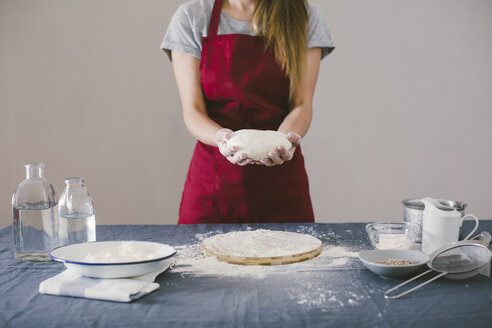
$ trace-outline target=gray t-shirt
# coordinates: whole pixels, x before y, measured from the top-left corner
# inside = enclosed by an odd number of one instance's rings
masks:
[[[201,57],[201,37],[207,37],[214,0],[192,0],[180,6],[173,16],[163,41],[160,48],[170,56],[171,50],[178,50],[189,54],[197,58]],[[322,58],[329,54],[335,47],[326,23],[317,7],[309,4],[309,27],[308,48],[313,48],[318,47],[322,49]],[[222,10],[217,34],[244,34],[255,35],[250,29],[250,23],[234,19]]]

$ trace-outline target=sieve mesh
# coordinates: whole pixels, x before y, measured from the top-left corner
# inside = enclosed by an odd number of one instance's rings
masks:
[[[480,245],[472,244],[462,244],[451,248],[449,248],[434,256],[429,263],[429,267],[434,270],[439,272],[456,273],[464,273],[479,269],[490,261],[490,254],[489,250]]]

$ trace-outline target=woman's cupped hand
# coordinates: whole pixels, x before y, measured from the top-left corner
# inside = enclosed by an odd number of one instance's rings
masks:
[[[255,162],[250,158],[248,158],[246,154],[238,152],[235,146],[229,147],[226,142],[231,138],[232,130],[225,128],[219,130],[216,134],[216,139],[217,145],[221,154],[229,160],[229,162],[242,166]]]
[[[290,132],[287,135],[288,140],[293,144],[289,150],[282,146],[278,146],[276,150],[268,152],[268,157],[260,160],[261,163],[267,166],[282,165],[284,162],[289,161],[293,158],[296,149],[299,145],[301,141],[301,136],[296,133]]]

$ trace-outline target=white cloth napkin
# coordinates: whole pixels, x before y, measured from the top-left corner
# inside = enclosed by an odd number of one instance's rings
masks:
[[[77,274],[68,269],[59,274],[40,283],[39,288],[40,293],[45,294],[76,297],[121,302],[129,302],[138,299],[159,288],[159,284],[154,282],[155,278],[161,273],[165,271],[169,268],[169,262],[163,261],[160,267],[153,271],[144,275],[128,278],[117,278],[113,279],[85,277]]]

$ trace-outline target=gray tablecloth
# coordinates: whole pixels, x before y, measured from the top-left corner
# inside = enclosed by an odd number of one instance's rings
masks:
[[[244,273],[240,270],[216,270],[209,266],[194,266],[193,258],[185,259],[202,239],[215,233],[259,228],[303,232],[319,237],[326,247],[339,246],[354,252],[371,248],[363,224],[256,224],[252,225],[132,226],[97,226],[97,240],[145,240],[166,243],[176,247],[181,258],[177,266],[156,278],[160,289],[132,303],[118,303],[38,294],[38,287],[40,282],[63,271],[63,264],[54,262],[44,263],[19,262],[13,259],[11,227],[0,229],[0,325],[8,327],[68,327],[91,326],[114,327],[209,327],[213,326],[256,327],[272,326],[311,327],[343,326],[355,327],[490,327],[492,323],[492,279],[481,276],[459,281],[441,279],[406,297],[396,300],[385,300],[382,292],[398,284],[399,280],[382,279],[369,271],[355,258],[332,258],[328,256],[293,265],[270,267],[248,267]],[[492,221],[482,221],[478,231],[492,231]]]

